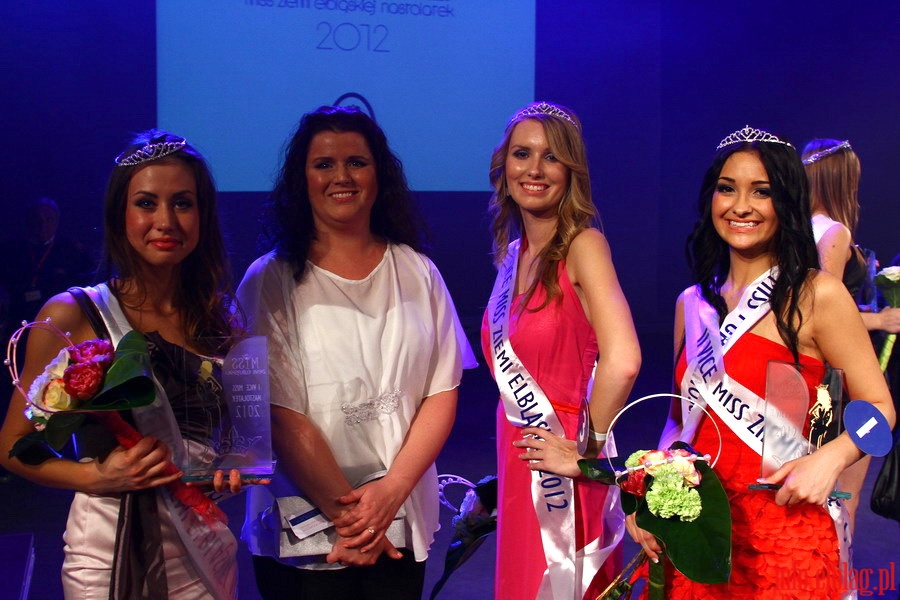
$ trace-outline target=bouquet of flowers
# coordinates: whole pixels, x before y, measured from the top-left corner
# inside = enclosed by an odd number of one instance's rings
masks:
[[[729,580],[731,568],[731,519],[729,503],[722,484],[710,466],[710,456],[699,453],[680,440],[665,450],[642,450],[632,453],[625,462],[623,470],[614,470],[607,459],[581,459],[578,466],[586,477],[610,485],[618,485],[621,491],[621,501],[625,514],[636,514],[636,524],[656,536],[664,545],[665,555],[675,568],[690,580],[703,583],[723,583]],[[630,597],[632,587],[639,575],[638,569],[647,559],[642,550],[599,598],[614,599]],[[648,587],[650,600],[664,599],[664,571],[662,563],[650,563]],[[626,406],[613,421],[634,404],[656,396],[648,396]]]
[[[900,266],[891,266],[883,269],[876,274],[874,282],[881,292],[887,303],[891,308],[896,308],[900,307]],[[886,370],[896,338],[896,333],[890,333],[887,336],[879,356],[879,362],[882,372]]]
[[[133,448],[143,437],[119,412],[152,404],[156,393],[146,341],[139,332],[131,331],[124,335],[115,349],[107,339],[93,339],[77,344],[48,320],[24,324],[12,335],[7,348],[7,358],[4,362],[9,369],[13,382],[27,401],[26,415],[34,424],[35,430],[17,441],[9,454],[28,464],[37,464],[50,457],[46,450],[48,446],[58,454],[89,415],[111,431],[120,445],[126,448]],[[27,392],[20,384],[15,352],[22,333],[31,328],[43,329],[61,337],[67,344],[34,381]],[[178,480],[167,485],[174,496],[208,522],[227,520],[224,513],[198,489]],[[170,463],[165,470],[166,475],[178,472],[177,467]]]

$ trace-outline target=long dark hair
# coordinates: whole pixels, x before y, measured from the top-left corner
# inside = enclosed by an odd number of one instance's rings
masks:
[[[806,174],[799,156],[794,148],[783,143],[765,142],[744,142],[727,145],[717,152],[703,179],[697,205],[699,218],[686,242],[686,253],[695,281],[699,284],[703,298],[716,308],[721,321],[728,311],[720,292],[730,268],[729,245],[716,233],[711,212],[712,200],[721,171],[727,159],[736,152],[751,151],[759,157],[766,171],[771,187],[773,204],[779,223],[772,245],[773,258],[780,271],[770,297],[770,302],[780,336],[792,353],[795,361],[799,361],[798,331],[802,322],[799,304],[810,269],[817,269],[819,265],[811,224]]]
[[[408,186],[401,162],[390,149],[383,131],[370,117],[356,107],[339,107],[323,106],[303,116],[285,151],[283,163],[263,219],[265,243],[275,250],[277,257],[291,264],[296,282],[300,282],[305,272],[307,258],[316,233],[308,191],[306,172],[306,160],[313,137],[323,131],[360,133],[366,141],[375,162],[378,191],[372,210],[370,226],[372,233],[391,243],[407,245],[422,252],[424,225]]]
[[[109,282],[114,292],[120,292],[125,280],[133,282],[139,297],[147,295],[143,274],[145,266],[127,239],[125,221],[128,187],[133,176],[147,165],[178,161],[186,165],[194,175],[200,219],[200,234],[198,245],[179,266],[179,284],[175,289],[174,305],[181,314],[185,337],[200,345],[204,351],[217,349],[204,347],[202,338],[230,335],[239,328],[233,309],[231,270],[219,222],[215,185],[209,168],[204,158],[195,148],[185,142],[181,148],[163,157],[133,165],[117,165],[109,177],[104,201],[104,250],[100,272]],[[180,143],[184,138],[161,130],[151,129],[137,134],[121,156],[126,156],[151,144]]]

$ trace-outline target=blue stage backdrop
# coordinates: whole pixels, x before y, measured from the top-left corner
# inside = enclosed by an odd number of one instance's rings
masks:
[[[485,169],[499,127],[516,108],[532,100],[534,91],[535,0],[429,0],[422,3],[331,0],[256,0],[205,2],[157,0],[157,84],[159,125],[182,133],[203,148],[214,167],[221,191],[259,191],[271,189],[272,175],[286,137],[296,124],[300,113],[324,104],[357,104],[372,114],[389,134],[389,140],[404,163],[411,187],[420,191],[469,191],[489,189]]]
[[[698,185],[718,139],[747,123],[785,133],[799,145],[813,137],[849,139],[863,162],[859,240],[886,262],[898,251],[894,184],[900,79],[890,76],[900,70],[900,3],[878,2],[844,6],[762,0],[753,3],[508,0],[438,0],[407,2],[351,0],[35,0],[0,4],[4,35],[0,37],[0,104],[2,235],[10,235],[21,225],[20,206],[29,199],[50,195],[63,207],[62,231],[99,251],[101,199],[112,160],[132,132],[152,126],[169,127],[191,139],[209,156],[220,186],[223,213],[237,278],[257,254],[258,214],[278,162],[280,148],[302,114],[351,92],[366,98],[404,161],[432,231],[432,252],[467,322],[475,328],[493,279],[486,219],[488,157],[512,111],[532,99],[551,99],[572,107],[583,119],[594,191],[619,274],[640,332],[670,332],[674,299],[689,282],[681,249],[691,226]],[[352,95],[342,102],[366,104]]]

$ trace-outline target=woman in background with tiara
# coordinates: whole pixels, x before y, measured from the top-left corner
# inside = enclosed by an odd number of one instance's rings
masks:
[[[762,435],[767,362],[774,360],[823,368],[825,362],[843,370],[851,397],[870,401],[892,425],[895,417],[891,399],[855,305],[838,278],[816,269],[818,261],[811,228],[806,177],[794,146],[770,133],[747,126],[723,139],[703,180],[698,201],[699,218],[688,240],[690,263],[697,284],[681,293],[676,306],[675,328],[676,376],[683,396],[705,404],[711,416],[674,402],[660,448],[679,438],[690,443],[701,453],[714,453],[721,439],[722,447],[715,469],[729,497],[732,519],[731,582],[713,585],[694,583],[673,570],[666,575],[667,598],[701,599],[768,598],[840,599],[845,596],[845,575],[851,567],[848,555],[839,544],[843,528],[840,504],[828,500],[841,472],[863,456],[846,432],[809,454],[780,465],[766,463],[773,472],[762,480]],[[659,560],[660,545],[652,535],[637,527],[632,514],[627,518],[628,530],[654,560]],[[809,369],[803,372],[812,405],[816,398],[817,371]],[[805,430],[784,436],[805,447]],[[751,490],[748,486],[759,483],[777,487],[777,491]],[[722,403],[723,392],[735,401]]]
[[[860,162],[849,142],[832,139],[814,139],[805,146],[802,156],[809,184],[813,232],[817,247],[821,268],[842,280],[858,304],[865,309],[872,305],[872,299],[862,296],[867,280],[867,260],[854,241],[854,235],[859,219],[858,187],[861,173]],[[861,311],[861,316],[868,331],[900,332],[900,309],[887,307],[879,312]]]
[[[866,264],[869,259],[853,241],[859,217],[858,187],[861,173],[860,162],[849,142],[833,139],[814,139],[805,145],[802,156],[809,184],[813,232],[822,269],[841,279],[860,309],[860,315],[868,331],[900,332],[900,308],[886,307],[880,311],[871,309],[876,306],[870,268],[875,266]],[[851,492],[852,498],[847,503],[851,524],[855,524],[855,515],[870,459],[868,455],[850,467],[840,477],[841,490]]]
[[[490,202],[497,280],[484,318],[481,341],[501,394],[497,415],[498,484],[498,528],[495,597],[499,599],[593,599],[615,576],[621,566],[621,551],[616,549],[623,533],[618,489],[581,479],[554,476],[544,470],[541,441],[524,455],[520,445],[527,436],[539,435],[574,457],[598,455],[602,450],[608,425],[629,394],[640,367],[641,356],[628,305],[618,281],[606,239],[597,227],[597,213],[592,200],[586,153],[579,120],[570,109],[541,101],[527,107],[513,116],[491,158],[490,179],[495,190]],[[596,380],[589,392],[592,371]]]
[[[164,472],[170,461],[184,469],[188,449],[209,442],[196,425],[221,410],[221,385],[211,381],[220,370],[209,365],[216,350],[203,339],[231,335],[235,329],[228,262],[218,220],[214,182],[204,158],[183,138],[154,129],[139,134],[117,160],[104,196],[105,283],[56,295],[45,304],[36,319],[49,319],[75,343],[106,336],[114,345],[131,329],[142,332],[147,341],[158,396],[154,404],[130,411],[137,428],[144,437],[130,450],[116,444],[107,430],[97,428],[84,437],[87,458],[77,461],[46,455],[40,461],[8,457],[11,447],[35,427],[25,416],[26,401],[16,390],[0,434],[0,463],[14,473],[45,486],[75,490],[64,537],[63,588],[67,599],[95,598],[226,599],[236,596],[236,541],[224,522],[208,522],[186,508],[164,487],[184,474]],[[30,330],[21,387],[27,389],[63,347],[63,340],[44,329]],[[240,474],[234,469],[226,484],[221,470],[215,473],[215,489],[240,489]],[[191,404],[185,385],[218,390]]]

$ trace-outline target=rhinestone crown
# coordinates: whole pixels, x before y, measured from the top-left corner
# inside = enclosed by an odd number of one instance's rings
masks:
[[[577,128],[579,128],[575,120],[565,111],[553,104],[546,102],[540,102],[528,106],[517,113],[510,119],[509,123],[531,116],[538,115],[547,115],[567,121]]]
[[[852,150],[849,140],[845,140],[834,146],[824,149],[809,156],[802,161],[804,165],[812,164],[821,159],[844,149]]]
[[[167,156],[183,148],[187,144],[186,139],[182,138],[180,140],[163,142],[152,144],[148,144],[130,154],[122,153],[115,158],[116,165],[121,166],[132,166],[137,165]]]
[[[748,124],[745,127],[729,135],[720,142],[716,149],[718,150],[732,144],[750,142],[757,142],[778,143],[793,148],[794,146],[786,141],[782,140],[773,134],[757,128],[751,128]]]

